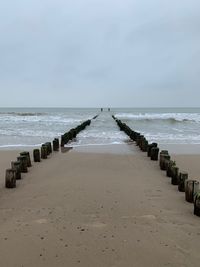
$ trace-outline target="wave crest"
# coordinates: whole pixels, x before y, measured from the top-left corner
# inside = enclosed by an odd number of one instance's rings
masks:
[[[159,121],[157,120],[164,121],[168,121],[172,123],[181,122],[193,122],[200,123],[200,114],[198,113],[149,113],[141,114],[123,113],[119,113],[115,115],[117,118],[129,120],[146,121]]]
[[[21,116],[39,116],[46,115],[46,113],[34,112],[0,112],[0,114],[4,115],[8,115]]]

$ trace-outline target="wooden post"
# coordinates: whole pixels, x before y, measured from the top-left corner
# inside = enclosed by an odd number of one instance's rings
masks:
[[[147,152],[147,148],[148,142],[144,136],[141,140],[140,147],[143,152]]]
[[[61,147],[64,147],[65,143],[65,140],[64,135],[61,135]]]
[[[139,133],[136,138],[136,145],[139,146],[140,139],[141,135]]]
[[[32,166],[31,163],[30,153],[25,151],[23,152],[22,153],[21,151],[20,156],[26,156],[27,158],[27,167],[31,167]]]
[[[179,168],[175,166],[172,167],[172,171],[171,184],[174,185],[178,185],[178,178],[179,172]]]
[[[21,172],[23,173],[27,173],[28,172],[27,163],[27,156],[19,156],[18,158],[17,156],[17,161],[20,161],[21,165]]]
[[[59,150],[59,139],[57,138],[53,139],[56,141],[58,150]]]
[[[159,148],[157,147],[152,147],[151,150],[151,160],[156,161],[158,160]]]
[[[170,156],[167,154],[161,154],[160,157],[160,169],[163,170],[167,170],[168,165],[170,160]]]
[[[161,169],[162,162],[164,157],[164,155],[169,155],[167,150],[163,150],[160,152],[160,156],[159,163]]]
[[[33,152],[33,156],[34,162],[40,162],[41,161],[40,156],[40,150],[38,149],[34,149]]]
[[[169,160],[168,163],[166,172],[166,176],[168,177],[172,177],[172,167],[177,165],[175,163],[175,162],[171,160]]]
[[[41,147],[41,158],[43,159],[47,159],[47,146],[43,144]]]
[[[73,128],[69,131],[70,139],[70,140],[74,139],[74,137],[75,139],[77,134],[75,129]],[[85,127],[86,127],[86,126],[85,125]]]
[[[133,130],[130,135],[131,140],[134,141],[135,141],[135,132]]]
[[[147,152],[148,146],[148,141],[145,139],[143,142],[143,149],[142,150],[143,152]]]
[[[188,180],[187,182],[186,180],[185,189],[185,198],[187,202],[191,202],[192,203],[194,201],[194,197],[197,192],[199,189],[199,182],[195,180]]]
[[[59,141],[56,137],[53,141],[53,151],[59,151]]]
[[[157,143],[151,143],[153,144],[149,144],[147,150],[147,156],[150,157],[151,157],[151,150],[153,147],[157,147]]]
[[[54,138],[53,143],[53,151],[58,151],[57,144],[56,140]]]
[[[6,170],[5,179],[5,187],[8,188],[15,188],[16,186],[16,170],[12,169],[8,169]]]
[[[45,144],[47,147],[47,155],[50,155],[52,153],[52,149],[51,142],[46,142]]]
[[[187,179],[188,181],[188,173],[186,172],[180,172],[178,182],[178,190],[181,192],[185,192],[185,185]]]
[[[148,144],[147,151],[147,156],[150,157],[151,156],[151,152],[152,144]]]
[[[11,164],[11,168],[16,171],[16,180],[20,180],[21,178],[21,163],[18,161],[12,161]]]
[[[195,196],[194,203],[194,214],[200,217],[200,191],[198,191]]]
[[[138,145],[141,150],[143,149],[143,141],[145,141],[145,139],[144,135],[141,135],[139,141]]]

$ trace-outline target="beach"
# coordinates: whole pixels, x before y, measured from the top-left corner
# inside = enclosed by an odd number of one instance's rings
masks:
[[[158,162],[153,162],[133,144],[119,145],[108,153],[101,148],[99,151],[91,148],[79,150],[72,149],[65,153],[55,152],[47,159],[39,163],[34,163],[27,174],[23,174],[23,179],[17,182],[16,189],[4,189],[4,170],[9,167],[10,161],[15,159],[19,151],[0,151],[1,164],[0,213],[0,253],[2,267],[63,266],[82,266],[87,267],[100,266],[134,266],[138,267],[149,266],[199,266],[200,258],[198,248],[200,232],[199,218],[193,215],[193,204],[187,203],[184,199],[184,193],[179,193],[176,186],[171,186],[170,179],[159,168]],[[179,166],[189,173],[191,179],[199,177],[199,167],[200,155],[196,154],[177,154],[173,156]]]
[[[94,1],[88,0],[66,1],[60,0],[1,1],[0,10],[0,86],[1,90],[0,105],[0,267],[200,267],[200,107],[199,103],[200,93],[199,13],[200,9],[200,1],[128,1]]]

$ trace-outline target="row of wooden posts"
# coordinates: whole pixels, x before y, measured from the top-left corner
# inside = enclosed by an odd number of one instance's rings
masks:
[[[22,173],[26,173],[28,172],[28,168],[32,166],[30,152],[26,151],[22,152],[21,152],[16,161],[12,161],[11,164],[11,168],[7,169],[6,168],[5,181],[5,187],[8,188],[15,188],[16,186],[16,180],[21,180],[21,175]],[[47,159],[50,154],[54,151],[59,151],[59,139],[55,138],[51,144],[51,142],[47,142],[43,144],[42,144],[40,149],[38,148],[33,150],[33,158],[34,162],[41,162],[41,159]]]
[[[11,164],[11,168],[7,169],[6,168],[5,179],[5,187],[8,188],[15,188],[16,186],[16,180],[21,180],[21,175],[22,173],[26,173],[28,172],[28,168],[32,166],[31,160],[30,153],[26,151],[23,152],[22,151],[16,161],[12,161]],[[33,158],[34,162],[40,162],[42,158],[43,159],[47,159],[50,154],[54,151],[59,151],[59,140],[60,139],[56,138],[51,142],[47,142],[43,144],[42,145],[40,149],[38,148],[33,150]],[[68,132],[61,136],[61,147],[62,147],[77,136],[78,133],[86,128],[86,126],[90,125],[91,121],[92,120],[87,120],[81,124],[77,126],[77,127],[70,130]],[[96,116],[92,119],[94,119],[98,116]]]
[[[187,202],[194,203],[194,214],[200,217],[200,197],[199,182],[196,180],[188,180],[188,173],[180,171],[178,167],[176,166],[176,162],[172,160],[167,150],[161,150],[159,160],[160,169],[166,172],[166,176],[171,178],[171,185],[178,185],[178,192],[185,192],[185,199]],[[136,142],[136,146],[137,144],[143,152],[147,152],[147,156],[156,161],[158,160],[159,153],[159,149],[157,143],[153,143],[149,144],[145,137],[138,132],[134,131],[128,126],[120,120],[113,116],[112,116],[118,125],[120,129],[126,133],[130,138],[132,140]]]
[[[75,128],[72,129],[61,136],[61,147],[65,147],[63,146],[68,143],[71,140],[75,138],[76,138],[77,134],[83,130],[88,126],[91,124],[91,120],[88,120],[79,125]],[[96,116],[92,119],[94,119],[98,116]]]
[[[140,147],[140,148],[143,152],[147,152],[147,156],[151,158],[151,160],[156,161],[158,160],[159,150],[157,143],[153,143],[149,144],[146,138],[138,132],[134,131],[127,125],[113,115],[113,119],[115,120],[119,127],[121,131],[124,131],[130,138],[132,140],[137,143],[135,144]]]
[[[178,186],[178,191],[181,192],[185,192],[185,199],[187,202],[194,203],[194,214],[198,216],[200,216],[200,198],[199,181],[195,180],[188,179],[188,173],[186,172],[180,171],[179,167],[177,165],[176,167],[176,162],[172,160],[167,150],[162,150],[160,153],[160,158],[159,162],[160,168],[161,170],[166,171],[166,176],[171,178],[171,184],[174,185]]]

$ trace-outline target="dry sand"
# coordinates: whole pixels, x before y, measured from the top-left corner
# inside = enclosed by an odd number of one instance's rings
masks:
[[[193,205],[184,201],[184,193],[177,192],[177,187],[170,184],[170,179],[166,177],[164,172],[159,170],[158,163],[150,161],[143,152],[139,152],[136,147],[131,149],[136,153],[111,154],[88,152],[77,152],[72,150],[67,153],[54,153],[49,159],[33,165],[28,174],[24,174],[22,180],[17,183],[17,189],[4,189],[4,170],[9,167],[11,159],[15,159],[18,152],[6,151],[0,151],[1,162],[0,167],[1,172],[0,197],[0,267],[38,267],[42,266],[55,267],[67,266],[102,267],[145,267],[167,266],[174,267],[199,267],[200,257],[199,251],[200,237],[200,218],[193,215]],[[175,159],[180,166],[189,172],[190,176],[196,178],[200,176],[200,155],[175,155]]]

